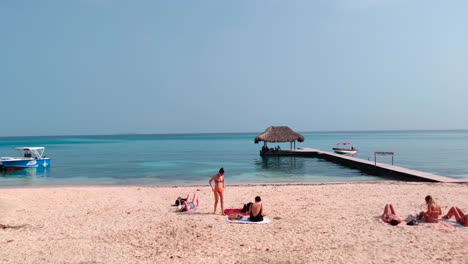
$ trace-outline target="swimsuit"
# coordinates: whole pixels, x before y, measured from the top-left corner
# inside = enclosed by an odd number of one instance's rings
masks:
[[[224,182],[224,178],[223,180],[215,179],[215,183],[217,183]]]
[[[394,214],[389,214],[391,215],[388,215],[384,217],[383,216],[383,221],[387,223],[389,223],[393,220],[396,220],[399,224],[401,221],[399,216],[398,218],[398,216]]]
[[[262,208],[262,204],[259,213],[255,216],[254,217],[251,211],[249,220],[253,222],[259,222],[263,221]]]
[[[217,193],[222,194],[224,190],[224,188],[219,188],[215,190]],[[214,180],[216,184],[216,187],[218,183],[223,182],[224,184],[224,179],[222,180],[216,179]]]
[[[188,211],[197,207],[195,205],[193,202],[187,202],[188,208],[184,206],[181,211]]]
[[[439,215],[441,215],[441,210],[439,206],[435,205],[431,205],[431,212],[429,216],[431,218],[438,218]]]
[[[390,220],[396,219],[399,218],[398,216],[394,214],[389,214],[391,215],[387,215],[385,218],[385,219]]]

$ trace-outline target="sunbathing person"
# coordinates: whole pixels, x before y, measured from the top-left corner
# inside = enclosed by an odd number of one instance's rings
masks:
[[[263,217],[267,215],[263,213],[263,209],[260,196],[256,196],[255,199],[255,203],[251,204],[251,205],[249,208],[249,213],[250,217],[249,220],[253,222],[259,222],[263,221]]]
[[[386,204],[382,217],[382,219],[383,221],[392,225],[398,225],[400,222],[401,224],[402,219],[398,216],[397,215],[392,204]]]
[[[429,195],[428,194],[425,198],[425,199],[427,206],[427,210],[426,212],[422,212],[418,215],[418,219],[424,220],[424,221],[429,223],[433,223],[437,222],[437,220],[442,213],[440,206],[436,204],[434,199]]]
[[[200,206],[200,201],[198,192],[194,194],[193,193],[189,193],[187,196],[187,198],[180,207],[180,212],[189,211]]]
[[[451,208],[450,208],[446,215],[441,218],[448,219],[452,217],[454,215],[457,222],[465,227],[468,227],[468,214],[464,214],[459,207],[453,207]]]

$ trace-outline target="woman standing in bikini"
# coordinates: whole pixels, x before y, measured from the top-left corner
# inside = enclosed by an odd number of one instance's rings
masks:
[[[214,194],[215,199],[214,208],[214,212],[212,213],[216,214],[217,205],[219,200],[220,200],[221,204],[221,211],[223,216],[224,214],[224,170],[222,167],[216,175],[215,175],[210,179],[209,184]],[[213,188],[212,183],[214,180],[215,184]]]

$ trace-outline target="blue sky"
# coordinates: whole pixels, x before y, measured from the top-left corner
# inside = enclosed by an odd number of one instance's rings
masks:
[[[468,129],[468,21],[466,1],[357,0],[277,1],[126,1],[95,0],[77,1],[6,1],[0,1],[0,95],[1,123],[0,136],[145,133],[259,132],[271,125],[288,125],[296,131],[433,129]]]

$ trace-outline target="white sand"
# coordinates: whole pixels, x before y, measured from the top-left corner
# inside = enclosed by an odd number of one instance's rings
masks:
[[[243,225],[226,223],[224,216],[212,214],[213,196],[208,186],[199,187],[203,207],[195,213],[187,214],[175,213],[175,207],[170,206],[178,196],[184,196],[198,187],[89,187],[0,189],[0,224],[18,228],[0,228],[1,263],[248,263],[422,263],[426,261],[433,263],[468,263],[468,230],[441,224],[425,224],[417,226],[392,226],[382,223],[379,218],[386,203],[393,203],[399,215],[404,216],[424,210],[424,197],[430,193],[440,205],[445,213],[450,206],[456,205],[468,213],[468,184],[406,183],[364,183],[304,185],[226,186],[226,208],[241,207],[242,203],[252,201],[256,194],[262,197],[265,210],[272,222],[266,225]]]

